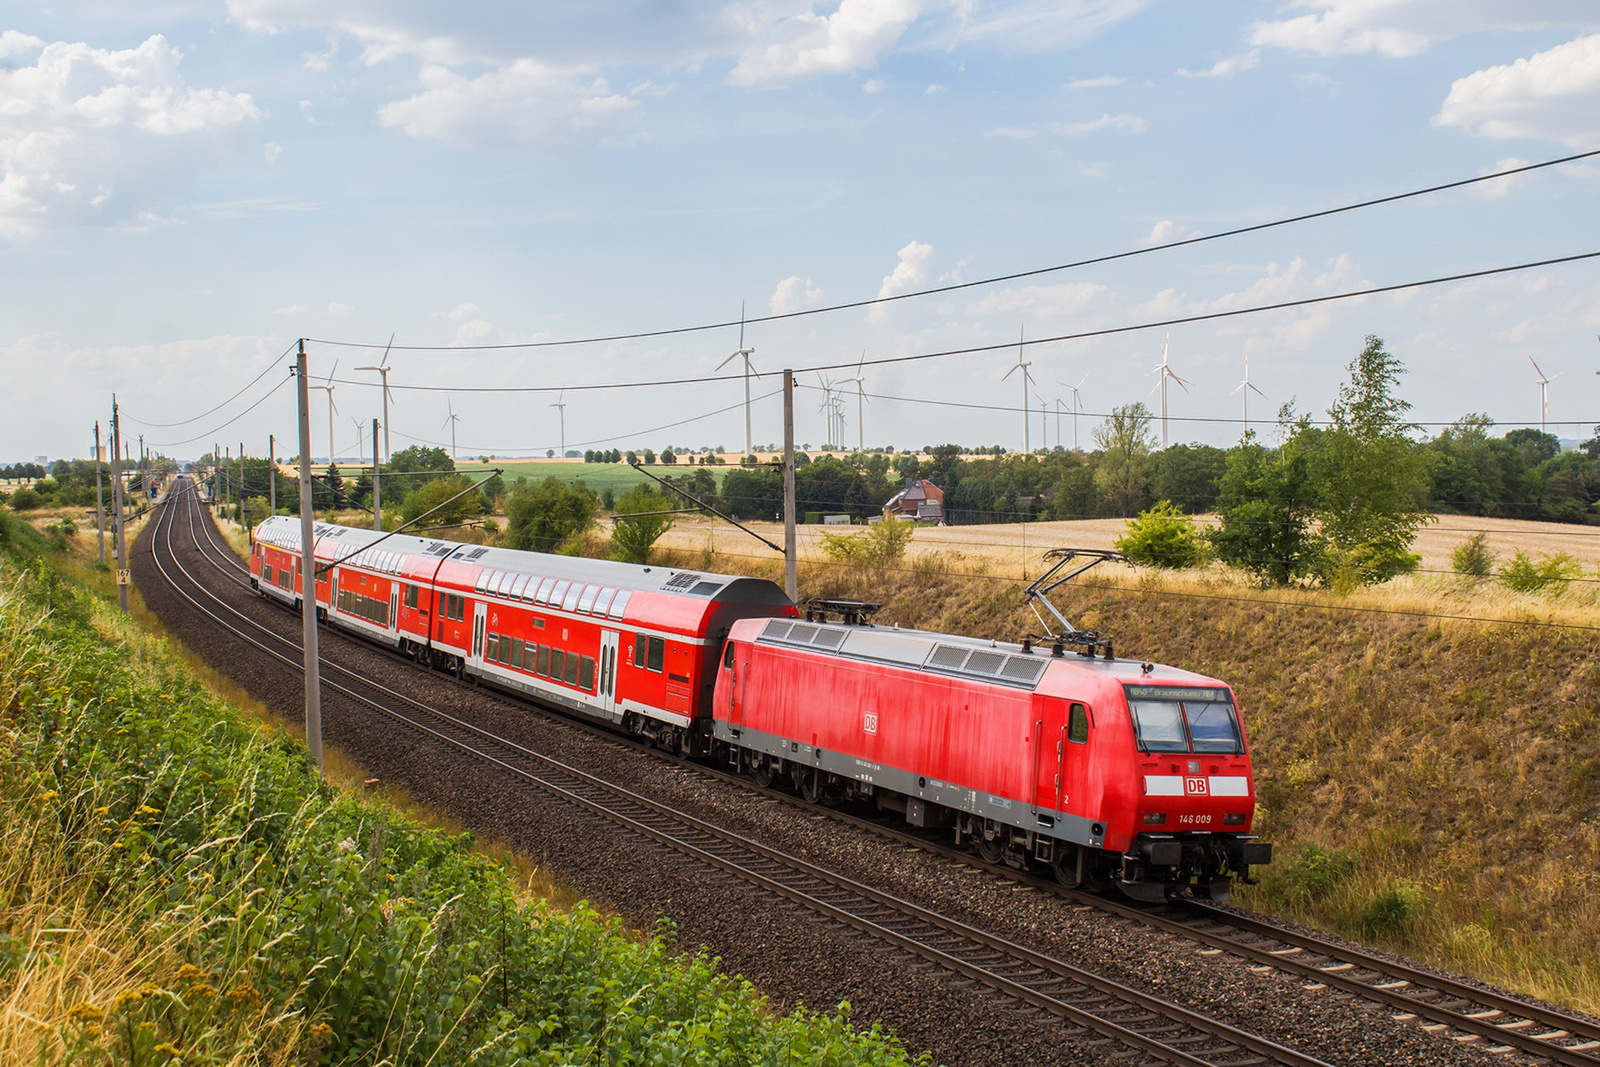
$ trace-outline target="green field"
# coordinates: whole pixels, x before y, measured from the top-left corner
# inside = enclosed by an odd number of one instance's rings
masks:
[[[581,461],[522,461],[511,460],[486,463],[469,461],[457,463],[457,470],[478,477],[498,468],[504,469],[504,478],[508,485],[521,476],[539,482],[553,475],[570,482],[580,480],[598,492],[609,486],[616,492],[649,480],[624,463],[585,463]],[[678,475],[695,469],[685,462],[672,465],[655,464],[647,469],[657,476]],[[725,473],[738,468],[733,466],[706,467],[720,483]]]

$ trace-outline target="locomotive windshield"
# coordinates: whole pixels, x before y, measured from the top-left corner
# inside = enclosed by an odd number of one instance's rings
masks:
[[[1141,749],[1148,752],[1240,753],[1242,745],[1230,693],[1226,689],[1164,686],[1125,686],[1137,740]]]

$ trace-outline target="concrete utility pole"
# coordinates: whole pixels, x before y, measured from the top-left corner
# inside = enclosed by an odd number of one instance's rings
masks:
[[[784,454],[783,477],[784,500],[785,590],[791,601],[798,601],[794,427],[794,380],[792,370],[786,369],[784,373]]]
[[[98,541],[98,562],[103,565],[106,561],[104,509],[101,461],[100,426],[96,419],[95,428],[94,460],[96,471],[97,505],[96,514],[96,522]]]
[[[269,434],[268,470],[269,490],[269,504],[272,514],[276,516],[276,476],[277,472],[275,454],[275,437]]]
[[[304,338],[299,343],[297,369],[298,423],[300,455],[301,579],[305,696],[304,694],[307,745],[320,772],[323,768],[318,641],[316,618],[316,566],[314,554],[314,528],[307,362]]]
[[[374,461],[372,478],[373,496],[374,529],[381,532],[382,528],[381,509],[380,466],[378,458],[378,442],[379,420],[374,418],[372,424]]]
[[[116,522],[117,580],[120,607],[124,613],[128,612],[128,589],[129,575],[127,561],[121,470],[120,422],[118,404],[113,394],[112,443],[113,508],[116,514]]]

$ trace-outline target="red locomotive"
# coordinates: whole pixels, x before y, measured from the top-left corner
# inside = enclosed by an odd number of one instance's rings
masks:
[[[991,863],[1047,866],[1066,885],[1112,884],[1138,900],[1160,900],[1179,892],[1223,900],[1233,879],[1270,860],[1270,846],[1251,835],[1255,799],[1250,759],[1232,690],[1220,680],[1118,657],[1099,635],[1067,628],[1043,644],[1011,644],[872,625],[862,604],[821,604],[804,618],[776,585],[764,580],[477,546],[321,524],[315,525],[316,604],[329,623],[403,650],[418,661],[605,721],[685,755],[726,761],[765,785],[783,778],[814,803],[868,801],[918,827],[947,829]],[[294,605],[302,599],[298,520],[275,516],[256,529],[252,581],[263,594]],[[1044,594],[1064,579],[1034,582],[1027,592],[1055,611]],[[819,618],[830,609],[845,621]]]

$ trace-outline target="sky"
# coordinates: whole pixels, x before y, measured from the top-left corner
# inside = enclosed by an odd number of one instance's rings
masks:
[[[1600,148],[1600,6],[1589,0],[632,0],[430,3],[414,0],[94,1],[5,8],[0,34],[0,462],[86,455],[117,394],[127,436],[183,459],[225,446],[293,455],[297,408],[283,355],[305,336],[312,380],[333,383],[335,453],[354,458],[382,411],[374,365],[391,337],[390,448],[443,444],[465,455],[543,455],[548,449],[743,446],[744,398],[738,327],[582,345],[472,349],[650,332],[867,301],[868,306],[750,325],[755,445],[782,440],[778,370],[799,367],[796,440],[807,446],[1025,445],[1017,340],[1092,332],[1600,251],[1600,158],[1328,218],[1082,268],[884,304],[889,296],[1133,250]],[[1401,390],[1426,434],[1472,412],[1507,428],[1541,423],[1539,369],[1549,378],[1548,429],[1576,440],[1600,423],[1600,259],[1248,316],[1029,345],[1027,445],[1092,445],[1092,430],[1112,407],[1141,400],[1159,412],[1162,346],[1180,383],[1167,390],[1169,441],[1229,445],[1241,436],[1246,359],[1250,421],[1263,431],[1281,404],[1322,415],[1367,335],[1378,335],[1408,368]],[[843,433],[828,433],[819,378],[843,382]],[[328,393],[311,393],[312,455],[328,455]],[[997,345],[991,351],[879,364],[872,361]]]

